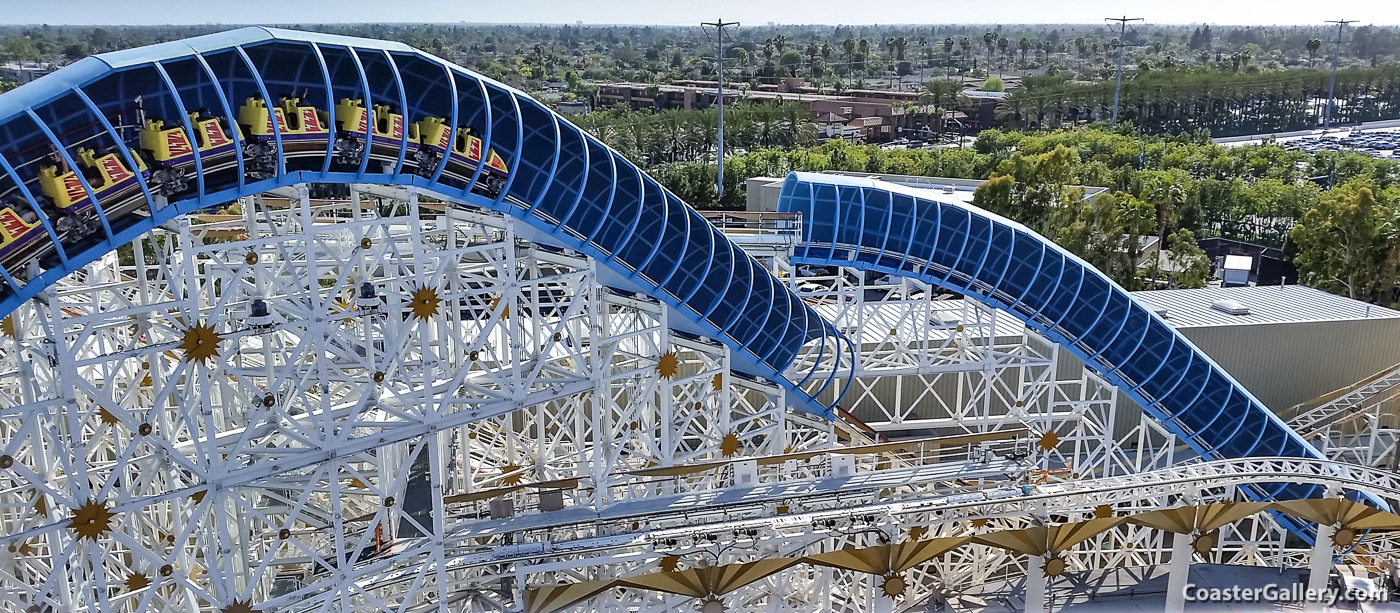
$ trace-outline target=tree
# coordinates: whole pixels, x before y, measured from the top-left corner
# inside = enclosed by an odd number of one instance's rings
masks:
[[[1399,281],[1400,246],[1396,245],[1396,212],[1378,200],[1372,184],[1367,179],[1357,179],[1349,182],[1322,197],[1317,206],[1308,211],[1289,234],[1297,249],[1295,263],[1304,282],[1361,300],[1391,299]]]
[[[1210,261],[1205,253],[1197,244],[1194,234],[1190,230],[1182,229],[1166,237],[1166,246],[1170,268],[1168,275],[1168,288],[1201,288],[1206,286],[1210,271]]]
[[[1306,42],[1305,47],[1309,55],[1309,62],[1310,66],[1315,65],[1315,61],[1317,57],[1317,53],[1323,43],[1320,39],[1313,37]]]
[[[1005,88],[1003,80],[999,77],[988,77],[984,82],[981,88],[982,91],[993,92],[1002,92]]]

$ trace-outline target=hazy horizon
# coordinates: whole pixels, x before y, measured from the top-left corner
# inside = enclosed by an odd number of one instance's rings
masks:
[[[406,0],[395,4],[397,14],[380,17],[384,3],[371,0],[341,0],[331,12],[321,4],[307,5],[268,0],[248,0],[238,3],[192,3],[188,5],[148,0],[96,3],[89,0],[53,0],[13,6],[5,11],[1,25],[119,26],[284,24],[295,25],[357,23],[432,23],[576,25],[691,26],[721,18],[748,26],[785,25],[937,25],[1023,24],[1096,25],[1112,14],[1144,18],[1147,24],[1174,25],[1198,24],[1307,26],[1337,19],[1358,20],[1357,25],[1400,25],[1400,4],[1353,0],[1339,0],[1324,7],[1298,0],[1276,0],[1262,13],[1259,3],[1236,0],[1184,0],[1168,3],[1133,0],[1088,0],[1072,3],[1008,0],[995,4],[938,6],[925,0],[885,0],[874,7],[830,0],[773,0],[757,3],[747,0],[716,0],[706,3],[671,4],[644,0],[599,0],[583,3],[562,0],[488,1]],[[1014,16],[1013,20],[999,20],[991,13]]]

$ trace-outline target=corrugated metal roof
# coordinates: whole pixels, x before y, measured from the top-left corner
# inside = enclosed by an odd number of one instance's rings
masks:
[[[1177,328],[1333,321],[1400,318],[1400,311],[1361,302],[1302,285],[1264,286],[1165,290],[1132,292],[1132,297],[1153,310],[1167,309],[1167,323]],[[1218,300],[1234,300],[1249,308],[1249,315],[1232,315],[1212,308],[1211,304]]]

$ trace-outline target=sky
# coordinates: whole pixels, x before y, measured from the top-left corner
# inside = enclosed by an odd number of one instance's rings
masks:
[[[1100,23],[1107,16],[1143,17],[1148,23],[1283,24],[1313,24],[1336,19],[1359,20],[1360,24],[1400,25],[1400,2],[1389,0],[1337,0],[1321,3],[1311,0],[999,0],[992,2],[945,0],[879,0],[855,3],[849,0],[707,0],[702,2],[666,0],[319,0],[215,0],[193,1],[149,0],[0,0],[0,24],[106,25],[209,24],[299,24],[341,22],[435,22],[597,24],[691,25],[720,18],[748,25],[779,23],[848,24],[1021,23]],[[392,7],[394,14],[385,14],[385,7]]]

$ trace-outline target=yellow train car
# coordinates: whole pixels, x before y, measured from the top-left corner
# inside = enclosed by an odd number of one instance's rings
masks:
[[[94,193],[106,204],[110,194],[125,193],[140,189],[137,174],[127,168],[116,153],[110,153],[99,157],[94,150],[79,147],[77,161]],[[57,166],[46,166],[40,169],[39,182],[42,192],[60,209],[85,208],[91,205],[86,191],[74,171],[60,172]],[[148,168],[135,150],[130,152],[138,165],[137,172],[146,173]]]

